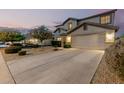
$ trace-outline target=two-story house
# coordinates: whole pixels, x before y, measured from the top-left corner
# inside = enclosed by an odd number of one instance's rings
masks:
[[[67,44],[71,44],[71,46],[75,48],[79,48],[96,49],[104,49],[110,45],[115,42],[115,34],[118,30],[118,27],[114,25],[115,21],[114,23],[115,16],[115,12],[118,10],[113,10],[109,11],[95,15],[85,18],[81,19],[73,18],[69,18],[62,23],[61,25],[57,25],[56,28],[58,28],[54,31],[55,37],[55,39],[61,41],[62,43],[62,45]]]

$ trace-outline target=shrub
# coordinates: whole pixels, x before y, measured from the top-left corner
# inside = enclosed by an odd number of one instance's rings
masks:
[[[22,48],[18,46],[19,47],[15,46],[17,47],[14,46],[12,46],[5,49],[5,51],[6,54],[16,53],[22,49]]]
[[[32,48],[36,48],[40,47],[40,45],[32,45]]]
[[[18,43],[14,43],[10,46],[18,46],[22,47],[22,44]]]
[[[71,48],[71,45],[69,45],[65,44],[64,47],[65,48]]]
[[[10,47],[14,47],[23,48],[23,45],[19,43],[12,43],[14,44],[10,45]]]
[[[36,48],[40,47],[40,45],[34,44],[24,44],[26,45],[22,48]]]
[[[56,48],[52,50],[57,51],[58,51],[58,48]]]
[[[20,56],[26,55],[26,51],[19,51],[18,54]]]
[[[56,47],[54,46],[61,47],[61,41],[52,41],[51,44],[52,42],[52,46],[53,46]]]
[[[59,46],[55,45],[53,50],[56,51],[58,51],[58,47]]]

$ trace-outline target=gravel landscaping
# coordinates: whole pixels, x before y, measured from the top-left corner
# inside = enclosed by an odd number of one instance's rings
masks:
[[[124,82],[124,39],[119,39],[121,40],[117,40],[117,42],[113,45],[111,46],[107,49],[106,50],[104,55],[94,76],[92,79],[91,83],[95,84],[99,84],[97,83],[102,84],[100,83],[107,84],[123,84]]]
[[[5,54],[4,49],[0,49],[2,52],[4,58],[6,62],[13,60],[19,59],[30,56],[37,55],[44,53],[46,53],[52,51],[53,51],[54,48],[50,46],[47,47],[35,48],[22,49],[23,51],[27,51],[27,54],[23,56],[19,56],[18,53],[12,54]]]

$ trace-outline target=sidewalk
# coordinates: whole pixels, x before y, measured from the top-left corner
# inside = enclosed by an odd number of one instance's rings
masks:
[[[14,84],[14,81],[7,67],[7,65],[6,65],[1,53],[0,51],[0,84]]]

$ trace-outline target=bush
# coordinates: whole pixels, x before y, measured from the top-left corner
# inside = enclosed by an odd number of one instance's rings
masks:
[[[54,46],[61,47],[61,41],[52,41],[51,44],[52,42],[52,46],[53,46],[56,47]]]
[[[64,47],[65,48],[71,48],[71,45],[69,45],[65,44]]]
[[[19,47],[15,46],[17,47],[14,46],[12,46],[5,49],[5,51],[6,54],[16,53],[22,49],[22,48],[18,46]]]
[[[53,50],[56,51],[58,51],[58,47],[59,46],[55,45]]]
[[[52,50],[57,51],[58,51],[58,48],[56,48]]]
[[[26,51],[19,51],[18,54],[20,56],[26,55]]]
[[[22,47],[22,44],[18,43],[14,43],[10,46],[18,46]]]
[[[40,45],[34,45],[31,47],[36,48],[40,47]]]
[[[22,48],[36,48],[40,47],[40,45],[34,44],[24,44],[26,45]]]

